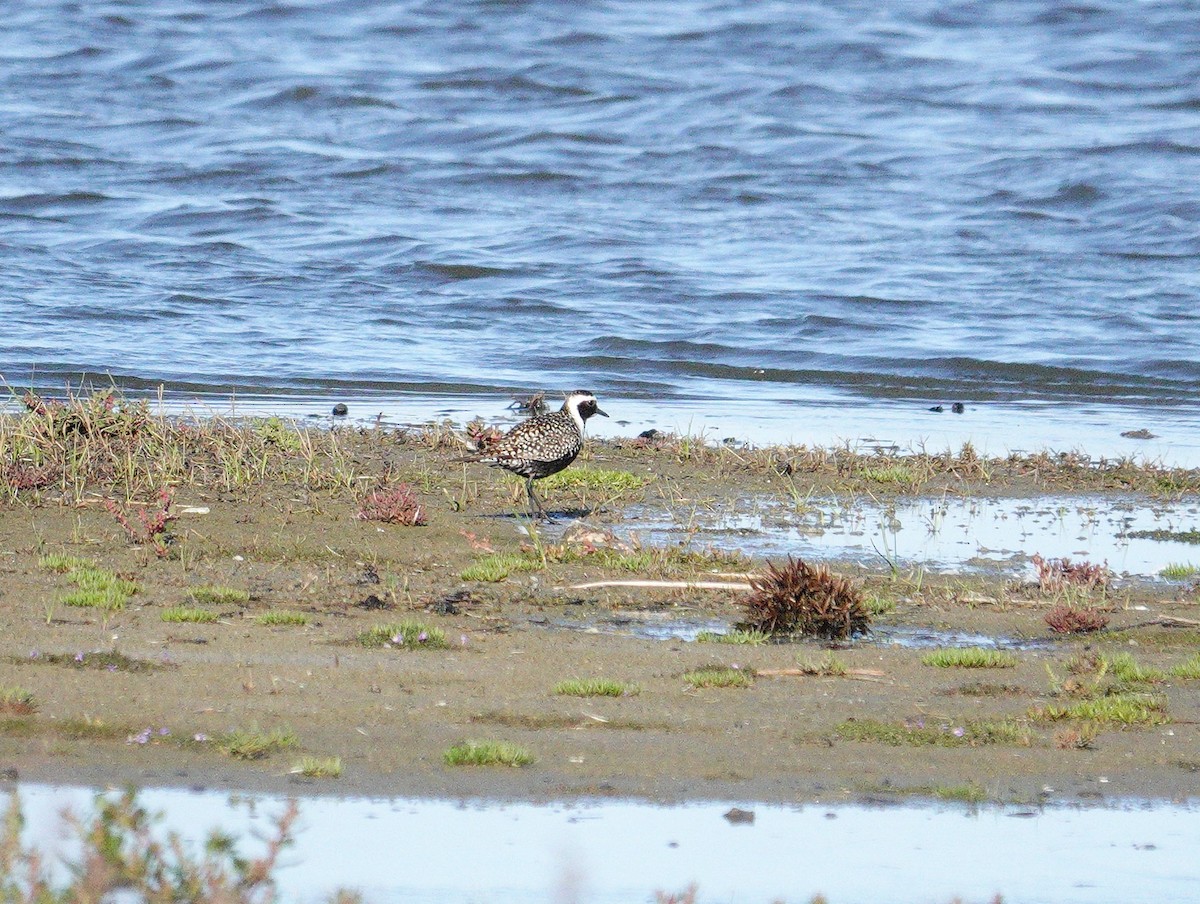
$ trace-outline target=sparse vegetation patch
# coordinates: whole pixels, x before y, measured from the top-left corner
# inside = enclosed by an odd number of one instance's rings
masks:
[[[231,587],[215,585],[196,586],[188,590],[189,595],[196,603],[219,605],[241,605],[249,602],[250,594],[246,591]]]
[[[37,710],[33,693],[19,686],[0,686],[0,715],[6,715],[25,716],[34,714]]]
[[[216,613],[206,610],[195,608],[178,606],[162,610],[160,617],[162,621],[176,623],[212,623],[218,621],[219,617]]]
[[[263,626],[304,626],[309,624],[310,619],[308,615],[303,613],[283,610],[275,610],[258,615],[255,619],[256,623]]]
[[[32,651],[27,658],[13,657],[11,661],[22,663],[42,663],[80,669],[94,669],[112,672],[124,672],[137,673],[150,672],[162,667],[158,664],[145,660],[130,657],[116,651],[80,651],[72,654],[66,653],[47,653],[40,651]]]
[[[926,746],[953,747],[1004,744],[1027,746],[1033,741],[1027,728],[1013,720],[991,721],[936,721],[920,718],[899,723],[892,723],[869,719],[850,719],[838,725],[834,731],[842,740],[874,742],[893,746]]]
[[[1020,660],[1013,654],[1002,650],[974,647],[963,648],[946,648],[933,651],[922,656],[921,661],[924,665],[940,668],[1014,668]]]
[[[1052,705],[1030,709],[1029,717],[1041,721],[1052,721],[1073,720],[1123,726],[1147,726],[1164,724],[1170,721],[1166,711],[1166,701],[1163,697],[1144,694],[1120,693],[1114,695],[1083,699],[1064,705]]]
[[[295,748],[299,745],[298,738],[291,729],[275,729],[269,732],[264,732],[256,728],[233,730],[218,739],[217,746],[222,753],[235,759],[248,760],[262,759],[278,751]]]
[[[407,620],[396,623],[377,625],[360,634],[357,641],[364,646],[373,647],[391,647],[411,649],[430,649],[445,648],[447,644],[445,633],[441,629],[413,620]]]
[[[752,686],[754,678],[752,670],[725,666],[706,666],[684,673],[683,678],[692,688],[743,688]]]
[[[1173,667],[1169,670],[1169,674],[1173,677],[1185,680],[1200,680],[1200,653],[1198,653],[1182,663]]]
[[[726,632],[702,631],[696,637],[696,643],[710,643],[757,646],[767,643],[770,638],[769,634],[763,631],[742,629],[733,629]]]
[[[1185,580],[1200,576],[1200,566],[1189,562],[1187,563],[1170,563],[1160,571],[1161,576],[1169,580]]]
[[[294,762],[290,772],[313,778],[337,778],[341,776],[343,769],[341,757],[314,757],[308,756]]]
[[[628,471],[586,467],[574,467],[554,474],[542,481],[542,485],[548,489],[568,488],[599,492],[614,496],[643,488],[652,478],[648,475],[638,475]]]
[[[526,766],[534,762],[534,757],[527,749],[511,742],[492,740],[468,740],[448,748],[443,755],[443,761],[450,766],[489,766],[498,765],[514,767]]]
[[[461,572],[460,578],[465,581],[486,582],[496,583],[505,580],[513,573],[520,572],[539,571],[545,566],[538,557],[523,554],[497,553],[484,556]]]
[[[556,684],[552,692],[557,695],[584,697],[604,696],[611,697],[622,697],[635,695],[641,691],[637,685],[604,679],[569,679]]]

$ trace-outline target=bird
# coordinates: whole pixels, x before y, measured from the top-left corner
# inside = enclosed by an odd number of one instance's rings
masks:
[[[595,395],[591,391],[578,390],[567,393],[562,408],[555,412],[533,416],[523,421],[473,455],[459,460],[481,462],[504,469],[525,478],[531,516],[539,519],[548,516],[534,489],[534,482],[563,470],[575,460],[582,448],[586,421],[594,415],[609,416],[598,405]]]

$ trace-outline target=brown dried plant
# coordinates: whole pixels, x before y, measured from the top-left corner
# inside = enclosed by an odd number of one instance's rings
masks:
[[[1068,587],[1078,587],[1088,590],[1107,587],[1112,576],[1107,564],[1094,564],[1085,560],[1073,564],[1067,557],[1046,559],[1039,554],[1035,554],[1030,558],[1037,570],[1039,588],[1045,592],[1059,592]]]
[[[859,589],[849,580],[833,573],[824,565],[815,566],[789,556],[787,563],[781,567],[768,562],[766,574],[751,579],[752,592],[746,600],[746,619],[737,626],[742,629],[762,631],[771,634],[785,634],[813,636],[829,639],[844,639],[866,633],[870,626],[870,617]]]
[[[504,432],[497,427],[485,424],[482,420],[476,419],[466,424],[466,431],[468,439],[475,451],[481,454],[487,454],[493,451],[504,436]]]
[[[1058,605],[1045,615],[1045,621],[1052,631],[1061,634],[1074,634],[1094,632],[1106,628],[1109,620],[1104,614],[1095,609],[1077,607],[1069,605]]]

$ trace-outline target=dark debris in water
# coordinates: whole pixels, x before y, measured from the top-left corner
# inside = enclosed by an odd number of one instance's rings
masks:
[[[1127,532],[1124,537],[1130,539],[1147,539],[1164,542],[1176,542],[1195,545],[1200,545],[1200,529],[1192,529],[1185,531],[1178,531],[1162,529],[1136,530]]]

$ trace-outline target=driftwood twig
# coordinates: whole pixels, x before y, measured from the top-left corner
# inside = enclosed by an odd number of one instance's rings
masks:
[[[756,669],[754,674],[764,676],[801,676],[824,677],[820,672],[815,672],[811,669],[795,668],[779,668],[775,669]],[[844,677],[869,681],[882,681],[885,676],[883,671],[871,669],[848,669],[840,675],[833,675],[829,677]]]
[[[565,589],[580,590],[608,587],[625,587],[671,589],[696,589],[748,591],[752,589],[749,583],[741,583],[706,581],[674,581],[652,580],[605,580],[571,585]]]

